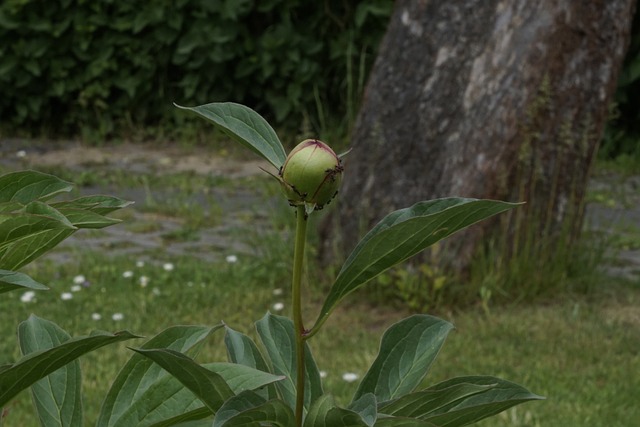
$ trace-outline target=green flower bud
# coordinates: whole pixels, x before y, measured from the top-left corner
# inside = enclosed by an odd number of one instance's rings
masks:
[[[280,177],[286,195],[292,205],[299,205],[304,204],[314,206],[316,210],[320,209],[334,198],[340,185],[343,168],[340,159],[329,146],[319,140],[307,139],[296,146],[288,156],[280,171]]]

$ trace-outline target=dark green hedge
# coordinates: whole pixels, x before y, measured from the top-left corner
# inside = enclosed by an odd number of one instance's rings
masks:
[[[85,129],[97,129],[103,134],[116,133],[120,124],[149,125],[172,122],[176,116],[171,102],[190,105],[214,101],[231,100],[249,105],[281,124],[299,126],[303,116],[317,116],[317,100],[336,117],[346,114],[358,82],[370,66],[392,8],[391,0],[346,1],[342,0],[3,0],[0,5],[0,123],[5,129],[70,135]]]
[[[600,157],[606,159],[613,159],[623,156],[634,158],[640,162],[640,6],[636,11],[634,17],[630,44],[619,79],[612,112],[612,116],[605,133],[599,152]]]

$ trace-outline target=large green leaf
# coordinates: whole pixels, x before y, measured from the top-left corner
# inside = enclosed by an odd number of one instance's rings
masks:
[[[82,424],[81,376],[79,360],[74,360],[31,385],[31,394],[42,426],[78,426]],[[32,353],[53,348],[71,340],[71,336],[61,328],[50,321],[31,316],[28,320],[21,323],[18,329],[18,335],[21,351],[24,356]]]
[[[192,111],[212,122],[218,127],[235,140],[270,162],[278,170],[284,163],[286,159],[286,154],[282,145],[275,132],[265,119],[249,107],[239,104],[227,102],[228,103],[213,103],[192,107],[183,107],[176,104],[178,108]]]
[[[380,407],[380,412],[383,413],[396,416],[416,418],[424,418],[431,414],[457,403],[473,395],[484,392],[496,386],[496,384],[487,384],[487,385],[467,383],[456,383],[449,387],[441,388],[436,390],[432,389],[424,390],[404,395],[395,400],[388,402]]]
[[[200,365],[184,354],[170,349],[135,349],[133,350],[152,360],[159,365],[182,383],[187,388],[200,399],[209,410],[214,414],[220,408],[225,401],[235,395],[230,387],[220,375],[207,369]]]
[[[14,364],[5,366],[0,371],[0,408],[18,393],[53,372],[87,353],[106,345],[138,337],[129,332],[125,331],[115,333],[97,332],[89,336],[74,338],[50,349],[31,353],[24,357]]]
[[[270,373],[270,369],[263,356],[257,346],[251,338],[226,326],[225,328],[226,332],[224,341],[227,349],[228,357],[230,362],[239,364]],[[277,393],[274,385],[269,385],[257,393],[269,400],[277,397]]]
[[[0,294],[11,291],[11,290],[20,289],[47,290],[50,289],[44,285],[37,282],[27,275],[23,273],[5,270],[0,270]]]
[[[258,426],[287,427],[294,426],[294,415],[290,407],[284,402],[280,400],[271,400],[267,401],[262,397],[255,393],[250,391],[246,391],[228,400],[220,409],[214,418],[213,427],[243,427]]]
[[[125,427],[131,427],[131,412],[136,410],[138,419],[144,419],[149,410],[158,406],[162,406],[162,412],[156,414],[158,423],[186,411],[197,409],[200,402],[194,403],[193,393],[181,393],[182,399],[167,400],[160,390],[157,395],[159,400],[152,401],[150,396],[144,394],[152,388],[164,389],[161,383],[164,377],[171,377],[168,373],[150,359],[136,353],[132,356],[119,373],[109,391],[103,403],[97,424],[98,427],[116,426]],[[182,352],[188,352],[195,353],[206,338],[213,332],[223,326],[219,325],[212,328],[203,326],[174,326],[161,332],[143,344],[141,348],[167,348]],[[177,386],[177,391],[184,388]]]
[[[451,379],[435,385],[427,389],[427,391],[438,391],[445,390],[460,384],[467,384],[479,386],[490,386],[487,390],[467,396],[422,417],[425,420],[442,427],[457,427],[472,424],[485,418],[490,417],[518,404],[533,400],[540,400],[544,397],[532,393],[520,385],[490,376],[465,376]]]
[[[69,192],[73,185],[54,176],[34,171],[19,171],[0,176],[0,202],[7,202],[11,201],[26,204],[32,201],[39,200],[46,200],[62,192]]]
[[[324,395],[317,399],[309,410],[304,422],[303,427],[370,427],[371,425],[365,422],[360,415],[352,410],[337,407],[332,396],[328,395]]]
[[[293,322],[288,318],[268,313],[256,323],[256,329],[270,359],[274,374],[286,376],[285,380],[278,382],[276,385],[284,400],[291,408],[295,408],[296,400],[296,382],[297,376],[295,354],[295,334]],[[308,345],[305,343],[305,394],[304,407],[307,411],[312,403],[323,394],[321,380],[319,372]]]
[[[429,201],[420,202],[410,207],[393,212],[380,221],[358,244],[344,264],[329,292],[324,303],[314,330],[323,323],[341,299],[379,274],[399,263],[404,261],[447,236],[489,217],[517,206],[516,204],[497,201],[457,198],[446,198]]]
[[[385,402],[399,397],[414,390],[422,380],[435,359],[442,346],[447,335],[453,329],[453,325],[443,320],[427,315],[414,315],[391,326],[383,335],[378,355],[363,379],[354,396],[354,402],[369,392],[374,394],[378,402]]]

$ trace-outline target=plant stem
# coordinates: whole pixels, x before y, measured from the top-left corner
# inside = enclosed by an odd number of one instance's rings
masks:
[[[297,207],[296,218],[296,229],[293,268],[292,295],[293,317],[296,342],[296,361],[297,365],[296,402],[295,414],[296,420],[296,426],[302,427],[305,384],[304,343],[305,344],[304,336],[305,332],[303,323],[301,297],[301,286],[306,238],[307,216],[304,205]]]

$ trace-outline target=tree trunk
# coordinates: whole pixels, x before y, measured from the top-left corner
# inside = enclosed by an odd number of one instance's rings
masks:
[[[340,241],[338,246],[348,252],[364,231],[393,209],[403,208],[421,200],[452,196],[528,201],[517,218],[519,225],[528,218],[535,219],[538,234],[551,234],[569,223],[573,231],[581,229],[584,196],[589,169],[605,124],[620,68],[628,45],[635,0],[454,0],[450,1],[398,0],[366,87],[363,102],[352,136],[352,152],[346,157],[344,182],[335,214],[322,225],[325,242]],[[487,221],[448,241],[444,262],[459,271],[466,268],[480,240],[495,224]]]

